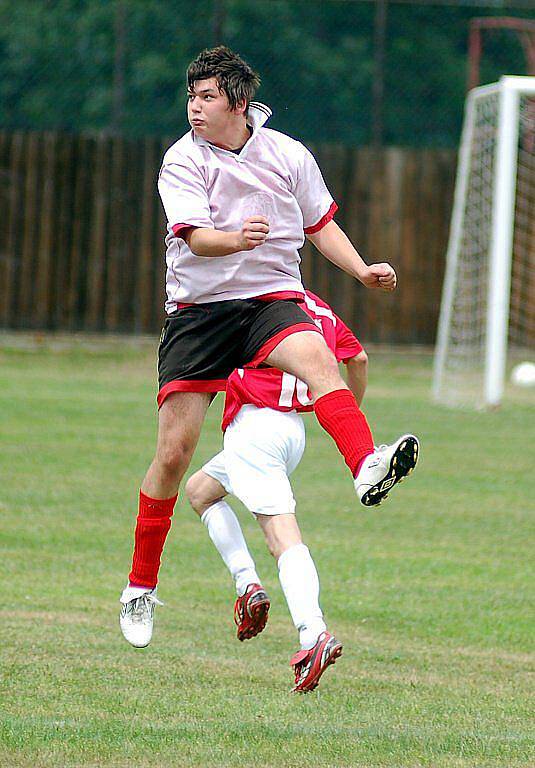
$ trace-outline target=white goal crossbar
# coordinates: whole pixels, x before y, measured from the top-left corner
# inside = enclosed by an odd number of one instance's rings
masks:
[[[459,255],[466,239],[465,223],[475,141],[481,140],[474,136],[476,122],[475,113],[481,101],[490,97],[496,100],[497,118],[493,155],[491,219],[488,236],[488,285],[486,291],[486,316],[484,334],[484,382],[481,406],[494,407],[501,403],[504,385],[508,331],[517,165],[519,134],[519,100],[521,95],[529,97],[535,96],[535,77],[503,76],[498,83],[474,88],[467,97],[458,163],[440,315],[435,360],[433,390],[434,398],[442,402],[449,401],[444,391],[445,381],[444,373],[451,340],[450,335],[455,294],[459,277]]]

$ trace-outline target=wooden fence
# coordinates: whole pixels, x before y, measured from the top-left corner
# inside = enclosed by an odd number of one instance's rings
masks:
[[[135,332],[158,332],[163,315],[165,218],[156,190],[156,179],[163,152],[173,139],[126,140],[119,137],[74,136],[60,133],[0,132],[0,328],[11,328]],[[389,148],[379,151],[320,145],[313,148],[329,186],[341,209],[336,218],[367,261],[389,261],[398,269],[399,289],[393,294],[368,291],[330,264],[308,244],[303,248],[303,273],[306,284],[326,298],[364,341],[396,343],[432,343],[435,336],[454,183],[455,152]]]

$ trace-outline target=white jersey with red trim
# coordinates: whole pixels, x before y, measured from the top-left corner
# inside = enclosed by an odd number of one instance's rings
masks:
[[[166,151],[159,176],[158,187],[168,220],[167,248],[166,311],[171,314],[182,303],[199,303],[249,298],[282,292],[304,295],[301,279],[299,250],[304,242],[304,236],[318,231],[333,217],[337,207],[325,184],[317,164],[312,155],[301,143],[286,135],[263,126],[271,114],[269,107],[253,101],[249,107],[248,122],[253,130],[251,136],[239,153],[217,147],[190,131]],[[195,256],[181,236],[184,229],[191,226],[228,231],[240,230],[244,220],[255,214],[264,215],[270,222],[270,231],[266,242],[251,251],[243,251],[216,258]]]
[[[228,379],[227,384],[222,426],[224,431],[245,404],[251,404],[261,408],[269,408],[280,411],[292,411],[303,412],[313,410],[311,395],[306,384],[294,376],[274,368],[261,368],[257,369],[245,368],[234,370]],[[329,347],[333,352],[337,360],[345,362],[360,353],[363,348],[359,341],[341,319],[336,315],[328,304],[307,289],[302,307],[313,320],[321,331]]]

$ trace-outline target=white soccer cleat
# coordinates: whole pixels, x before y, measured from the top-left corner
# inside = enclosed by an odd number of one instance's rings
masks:
[[[381,445],[365,458],[358,474],[354,481],[355,490],[362,504],[366,506],[379,505],[387,496],[390,490],[412,472],[417,463],[419,451],[419,440],[413,435],[407,434],[399,438],[393,445]]]
[[[120,601],[122,605],[120,616],[120,626],[125,639],[133,646],[139,648],[146,647],[151,641],[153,630],[154,610],[156,605],[164,605],[156,596],[156,588],[151,590],[137,587],[126,587],[121,596]]]

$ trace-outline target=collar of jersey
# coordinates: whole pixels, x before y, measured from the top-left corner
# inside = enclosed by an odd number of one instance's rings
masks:
[[[247,154],[249,147],[254,140],[259,130],[268,120],[272,116],[272,111],[268,106],[261,103],[252,101],[249,105],[247,122],[253,130],[252,134],[244,146],[239,154],[233,152],[214,145],[202,138],[197,136],[193,131],[193,139],[196,144],[209,147],[214,151],[225,154],[232,155],[239,161],[243,161]]]

